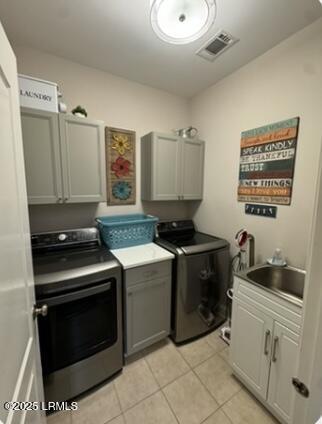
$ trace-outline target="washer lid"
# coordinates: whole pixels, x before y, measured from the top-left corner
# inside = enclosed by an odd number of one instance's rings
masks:
[[[206,243],[185,246],[181,246],[181,248],[186,255],[188,255],[210,251],[216,250],[229,247],[229,243],[226,240],[222,239],[215,239],[217,240],[210,241]]]
[[[66,282],[67,285],[70,280],[75,280],[98,273],[103,271],[112,270],[120,267],[119,263],[106,247],[98,247],[85,249],[75,248],[58,252],[52,252],[34,253],[33,258],[33,263],[35,279],[35,286]]]
[[[230,245],[226,240],[213,236],[199,232],[188,232],[182,234],[176,233],[163,237],[166,241],[181,249],[186,255],[205,252],[211,250],[215,250],[227,247]]]

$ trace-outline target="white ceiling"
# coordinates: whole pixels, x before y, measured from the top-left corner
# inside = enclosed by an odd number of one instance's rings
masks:
[[[213,28],[202,38],[188,45],[181,46],[167,44],[156,37],[149,23],[149,10],[150,0],[0,0],[0,19],[6,30],[10,40],[15,44],[29,46],[142,83],[180,95],[190,97],[214,83],[322,16],[322,8],[318,0],[217,0],[217,17]],[[240,39],[240,42],[224,53],[211,63],[195,55],[196,50],[220,29],[224,29]]]

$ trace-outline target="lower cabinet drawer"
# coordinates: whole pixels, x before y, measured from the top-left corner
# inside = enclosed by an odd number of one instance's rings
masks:
[[[148,265],[141,266],[126,270],[125,275],[126,283],[126,287],[129,287],[138,283],[156,279],[165,276],[170,276],[171,272],[172,260],[167,260],[165,261],[159,262]]]
[[[126,287],[125,296],[125,307],[126,311],[125,315],[126,327],[126,354],[130,355],[168,336],[170,332],[171,291],[171,277],[167,276]]]

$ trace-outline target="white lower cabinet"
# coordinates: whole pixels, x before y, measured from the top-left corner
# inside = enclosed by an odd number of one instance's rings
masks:
[[[232,320],[232,329],[230,357],[234,373],[251,391],[282,423],[291,424],[295,395],[295,390],[292,384],[292,379],[296,374],[296,368],[299,349],[301,308],[280,299],[276,296],[239,279],[235,278]]]
[[[271,366],[270,379],[268,397],[268,401],[270,405],[287,423],[291,423],[291,416],[294,405],[295,397],[295,391],[291,384],[293,378],[296,374],[297,361],[299,349],[299,336],[277,322],[274,323],[274,338],[273,342],[275,341],[274,349],[275,351]]]
[[[130,354],[136,352],[149,345],[159,340],[168,336],[170,329],[170,304],[171,284],[170,278],[166,277],[155,280],[138,284],[126,290],[127,306],[127,353]]]
[[[125,350],[127,356],[137,352],[150,345],[166,337],[170,334],[171,294],[171,261],[165,261],[165,262],[134,268],[125,272],[125,321],[126,325]]]
[[[273,320],[262,312],[242,302],[237,301],[234,305],[233,330],[233,341],[231,347],[231,353],[233,361],[233,365],[253,389],[264,399],[266,398],[268,385],[270,366],[270,353],[269,348],[273,331]]]

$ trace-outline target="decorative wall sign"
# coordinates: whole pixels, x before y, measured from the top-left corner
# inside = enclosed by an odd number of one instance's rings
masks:
[[[238,196],[238,201],[289,205],[291,201],[298,132],[299,122],[299,118],[294,118],[244,132],[241,135],[241,146],[239,175]]]
[[[106,152],[106,168],[107,190],[107,202],[109,205],[136,204],[136,183],[135,160],[135,153],[136,133],[133,131],[108,127],[106,127],[105,130]]]
[[[275,206],[268,205],[248,204],[249,203],[245,204],[245,212],[246,214],[259,216],[272,218],[276,218],[277,212],[277,207]]]

